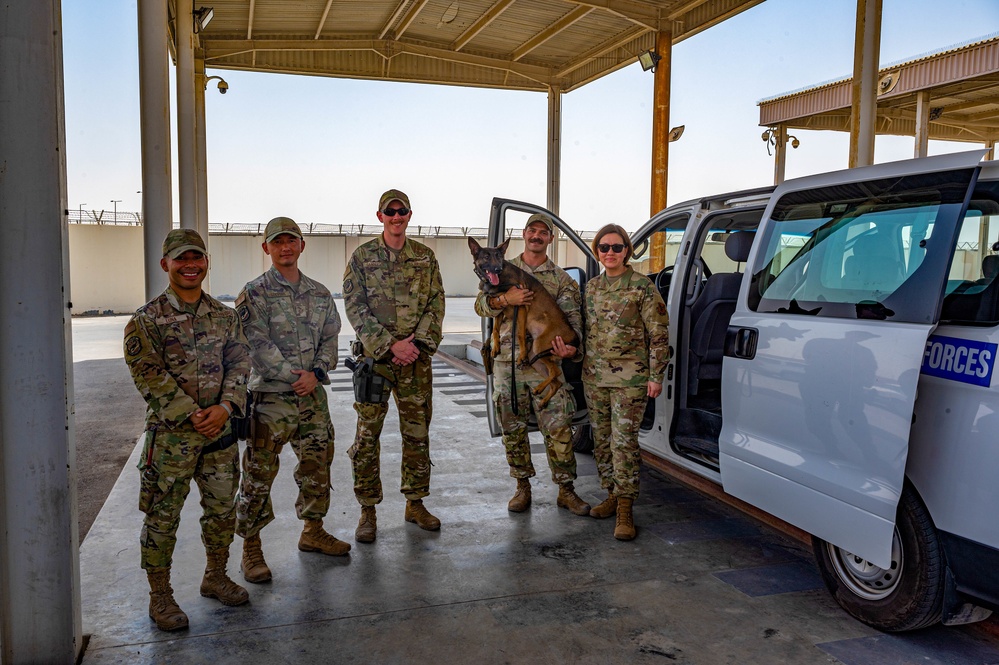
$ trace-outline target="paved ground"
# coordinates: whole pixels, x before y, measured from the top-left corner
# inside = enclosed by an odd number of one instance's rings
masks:
[[[274,494],[278,518],[263,532],[264,550],[276,577],[270,584],[250,585],[251,603],[227,609],[197,593],[205,559],[199,537],[197,490],[193,491],[183,514],[173,580],[177,598],[191,618],[191,628],[176,635],[158,632],[146,615],[147,589],[138,561],[137,473],[134,447],[80,550],[84,631],[91,637],[83,663],[221,663],[321,662],[344,663],[682,663],[695,664],[794,663],[987,665],[999,663],[995,622],[891,636],[866,628],[843,613],[823,589],[808,550],[739,513],[654,472],[645,473],[636,515],[640,538],[628,544],[612,539],[613,522],[577,517],[557,508],[540,440],[534,438],[534,506],[525,514],[511,514],[504,509],[513,489],[500,442],[487,436],[483,385],[439,362],[435,362],[432,495],[426,503],[443,521],[442,531],[430,534],[402,521],[404,501],[399,492],[399,429],[393,406],[383,434],[383,476],[386,498],[379,508],[379,538],[371,545],[355,544],[350,557],[332,558],[298,552],[295,546],[301,526],[294,516],[293,454],[286,450]],[[355,424],[349,374],[341,368],[333,374],[329,400],[337,433],[337,454],[333,462],[334,492],[328,527],[350,543],[359,510],[350,490],[350,467],[345,452]],[[77,385],[95,385],[91,393],[78,390],[76,410],[86,412],[94,396],[114,406],[125,437],[125,403],[131,384],[83,380],[95,366],[93,357],[77,362]],[[591,456],[580,455],[578,490],[590,502],[602,498]],[[236,541],[229,572],[237,581],[240,543]],[[101,334],[87,328],[76,339],[93,334],[89,349],[99,349]]]

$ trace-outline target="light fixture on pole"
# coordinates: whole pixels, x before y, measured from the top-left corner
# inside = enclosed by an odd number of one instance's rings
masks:
[[[115,224],[117,221],[117,203],[122,201],[120,200],[111,200],[114,206],[114,217],[113,219]]]
[[[217,86],[219,93],[225,95],[229,87],[227,82],[220,76],[216,75],[206,77],[204,85],[206,90],[208,86],[208,82],[216,78],[219,81]]]
[[[777,148],[781,142],[781,133],[777,127],[769,127],[762,133],[761,138],[767,145],[768,155],[772,155],[771,147]],[[792,135],[787,135],[786,139],[790,139],[790,144],[793,149],[797,149],[801,143],[798,138]]]
[[[685,125],[681,125],[670,129],[668,136],[668,142],[672,143],[680,139],[685,129]]]
[[[655,71],[657,65],[661,59],[661,56],[653,50],[649,50],[644,52],[638,56],[638,60],[642,67],[643,71]]]
[[[214,15],[214,9],[210,7],[201,7],[193,11],[194,21],[194,32],[197,33],[207,28]]]

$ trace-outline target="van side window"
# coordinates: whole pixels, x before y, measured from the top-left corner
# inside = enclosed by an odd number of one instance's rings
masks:
[[[754,266],[748,306],[758,312],[916,322],[935,321],[942,294],[940,284],[952,257],[953,238],[973,170],[907,176],[786,193],[775,205]]]
[[[951,265],[941,315],[942,322],[958,325],[999,325],[999,244],[999,193],[999,182],[980,182],[976,188],[963,222]]]

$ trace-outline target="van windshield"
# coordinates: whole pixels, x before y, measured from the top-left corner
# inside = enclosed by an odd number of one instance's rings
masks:
[[[973,172],[969,170],[907,176],[788,193],[775,204],[753,272],[748,304],[753,311],[837,317],[922,322],[935,320],[959,225],[959,217]]]

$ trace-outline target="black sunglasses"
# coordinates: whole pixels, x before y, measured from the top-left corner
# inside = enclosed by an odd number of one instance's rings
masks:
[[[627,247],[623,244],[607,244],[601,243],[597,245],[598,252],[603,253],[608,253],[609,251],[613,251],[613,253],[622,253],[625,249]]]
[[[386,208],[381,212],[386,216],[391,217],[397,215],[404,216],[410,213],[410,209],[406,207],[402,207],[398,208]]]

